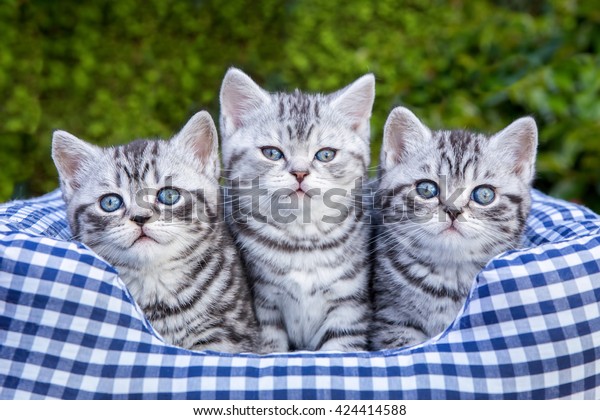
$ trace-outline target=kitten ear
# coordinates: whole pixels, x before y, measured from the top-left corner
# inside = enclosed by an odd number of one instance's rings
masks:
[[[329,95],[330,103],[331,107],[343,115],[347,120],[350,127],[358,133],[365,141],[369,141],[370,133],[370,119],[375,96],[375,79],[373,74],[366,74],[351,84],[337,92]]]
[[[85,142],[65,131],[58,130],[53,132],[52,143],[52,158],[57,168],[61,180],[64,193],[68,196],[75,190],[81,187],[81,177],[84,168],[92,162],[95,162],[102,154],[102,149],[98,147]]]
[[[402,162],[411,152],[420,148],[431,138],[431,132],[409,109],[402,107],[395,107],[388,117],[384,128],[383,141],[381,155],[381,165],[384,170],[388,170]]]
[[[537,126],[534,119],[530,117],[524,117],[515,121],[507,127],[493,136],[490,140],[499,158],[504,160],[513,166],[513,171],[519,176],[523,177],[527,182],[531,182],[534,176],[536,155],[537,151],[538,135]]]
[[[226,74],[222,83],[220,94],[220,99],[221,115],[220,120],[221,132],[224,138],[231,136],[237,130],[244,125],[250,115],[257,109],[271,101],[269,93],[261,88],[248,76],[243,72],[235,68],[230,68]]]
[[[220,170],[218,160],[218,137],[215,125],[213,120],[209,113],[205,111],[200,111],[193,116],[172,140],[178,147],[182,148],[188,153],[197,158],[202,165],[204,171],[218,178],[220,174]]]

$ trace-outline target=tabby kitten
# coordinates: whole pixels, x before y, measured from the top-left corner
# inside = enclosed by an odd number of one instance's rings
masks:
[[[258,327],[251,302],[251,297],[237,253],[220,214],[219,170],[216,129],[209,113],[200,112],[193,116],[181,131],[169,141],[138,140],[126,145],[108,148],[101,148],[87,143],[63,131],[55,131],[53,138],[53,158],[59,173],[69,221],[74,237],[84,243],[114,266],[151,323],[168,343],[193,350],[211,350],[231,352],[254,351],[258,336]]]
[[[374,299],[374,327],[370,338],[373,349],[400,347],[420,343],[440,333],[453,322],[464,303],[476,275],[493,256],[519,246],[531,204],[530,188],[533,177],[537,143],[537,126],[532,118],[520,118],[500,132],[491,136],[464,131],[430,131],[410,110],[400,107],[393,110],[385,125],[380,165],[380,181],[377,193],[378,209],[373,291]]]
[[[262,351],[281,352],[292,350],[329,350],[350,351],[366,349],[366,333],[370,318],[367,254],[365,244],[368,239],[368,226],[365,222],[362,202],[362,182],[369,164],[369,123],[374,97],[374,76],[365,75],[341,91],[328,95],[301,93],[267,93],[240,70],[230,69],[225,76],[220,94],[221,112],[222,153],[230,196],[226,204],[226,219],[242,252],[252,286],[258,320],[262,328]]]

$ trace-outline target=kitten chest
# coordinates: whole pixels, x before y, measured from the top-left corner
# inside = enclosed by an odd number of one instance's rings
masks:
[[[295,291],[293,298],[289,296],[283,298],[280,303],[280,309],[284,319],[284,323],[287,331],[289,340],[293,347],[300,349],[313,349],[318,343],[316,336],[326,317],[328,306],[328,296],[332,291],[323,281],[323,277],[318,271],[310,273],[299,271],[293,271],[288,274],[288,281],[294,285],[290,288]]]
[[[448,298],[429,299],[427,305],[421,308],[427,331],[430,336],[438,334],[448,327],[456,318],[457,314],[463,307],[467,296],[474,282],[475,276],[480,269],[481,265],[467,262],[454,265],[450,264],[442,267],[438,267],[438,273],[430,275],[427,279],[427,284],[431,287],[441,289],[442,287],[453,291],[457,294],[464,297],[458,301]]]

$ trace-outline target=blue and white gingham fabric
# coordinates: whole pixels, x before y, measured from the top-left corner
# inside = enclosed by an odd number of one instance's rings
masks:
[[[0,399],[44,398],[79,399],[108,398],[308,399],[523,398],[600,398],[600,217],[589,210],[534,192],[534,203],[523,248],[496,257],[478,276],[462,313],[444,333],[422,345],[402,350],[354,353],[304,353],[265,355],[237,355],[208,352],[192,352],[164,344],[146,321],[115,270],[80,243],[73,242],[65,218],[65,207],[58,191],[34,200],[7,203],[0,206]]]

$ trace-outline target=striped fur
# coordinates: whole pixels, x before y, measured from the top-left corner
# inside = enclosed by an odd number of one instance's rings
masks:
[[[440,333],[453,322],[464,303],[476,275],[493,256],[519,246],[530,207],[530,186],[532,181],[537,143],[537,128],[532,118],[522,118],[492,137],[465,131],[430,131],[406,108],[395,108],[386,122],[380,165],[380,181],[377,190],[373,291],[374,307],[374,326],[370,337],[372,349],[393,348],[416,344]],[[488,205],[477,204],[471,197],[473,189],[481,185],[492,186],[495,192],[495,199]],[[439,185],[440,193],[438,197],[426,199],[416,193],[416,185],[423,180],[432,180]]]
[[[241,71],[232,68],[224,78],[221,93],[221,131],[223,139],[222,153],[229,196],[226,205],[226,218],[243,256],[251,283],[258,320],[262,328],[262,352],[279,352],[301,350],[362,350],[366,348],[366,331],[370,321],[367,254],[365,244],[368,239],[368,228],[361,203],[362,179],[366,176],[369,163],[369,122],[374,96],[374,78],[370,75],[364,76],[345,89],[330,95],[308,94],[300,92],[271,94],[263,90]],[[333,160],[325,163],[316,159],[315,154],[324,147],[338,150]],[[276,147],[282,151],[284,157],[276,161],[267,159],[260,149],[269,146]],[[292,174],[299,172],[308,173],[301,179]]]
[[[252,305],[252,300],[239,257],[219,210],[220,195],[218,181],[217,132],[211,117],[205,112],[200,112],[170,141],[138,140],[126,145],[103,149],[86,143],[65,132],[54,132],[53,157],[59,172],[69,220],[74,238],[83,242],[114,266],[155,329],[168,343],[193,350],[213,350],[231,352],[255,351],[258,335],[258,327]],[[124,199],[123,207],[111,213],[102,210],[99,203],[102,196],[117,193]],[[180,200],[172,206],[159,203],[157,193],[164,187],[176,188],[181,194]]]

